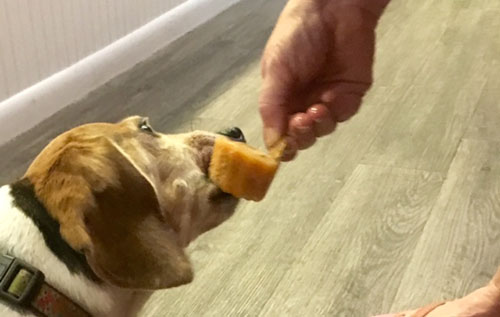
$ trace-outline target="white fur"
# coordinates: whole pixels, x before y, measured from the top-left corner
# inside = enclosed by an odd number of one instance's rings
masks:
[[[10,186],[2,186],[0,190],[0,252],[9,254],[24,260],[42,271],[45,275],[48,283],[79,304],[95,317],[102,316],[134,316],[150,294],[145,294],[140,295],[132,291],[118,289],[103,285],[98,285],[80,274],[72,274],[67,268],[47,247],[41,233],[31,220],[13,205],[13,199],[10,193]],[[23,316],[12,310],[2,302],[0,302],[0,316],[5,317]]]

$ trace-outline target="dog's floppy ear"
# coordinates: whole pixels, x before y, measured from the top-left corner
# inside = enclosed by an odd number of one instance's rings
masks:
[[[148,178],[120,148],[111,141],[100,137],[97,148],[94,141],[92,147],[87,148],[83,144],[60,151],[57,161],[51,165],[42,182],[34,185],[38,195],[46,205],[51,215],[59,221],[61,234],[66,241],[76,250],[84,252],[90,266],[100,278],[116,286],[137,289],[156,289],[172,287],[192,282],[193,274],[189,260],[178,242],[177,235],[170,224],[164,219],[154,186]]]

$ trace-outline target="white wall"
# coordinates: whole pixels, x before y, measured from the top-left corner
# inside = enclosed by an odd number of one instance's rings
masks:
[[[0,0],[0,145],[13,139],[63,108],[79,100],[93,90],[169,45],[176,39],[210,19],[241,0],[24,0]]]
[[[0,101],[67,67],[88,55],[95,52],[187,0],[0,0]]]

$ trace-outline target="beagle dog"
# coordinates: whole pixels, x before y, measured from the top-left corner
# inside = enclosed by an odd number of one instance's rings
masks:
[[[236,198],[223,192],[209,180],[207,173],[216,134],[198,131],[184,134],[169,135],[161,134],[152,129],[146,118],[134,116],[117,123],[96,123],[79,126],[55,138],[35,159],[21,180],[0,188],[0,316],[72,316],[135,316],[153,291],[190,283],[193,278],[192,266],[183,249],[199,235],[219,225],[233,214],[238,202]],[[234,128],[222,134],[244,142],[244,137],[239,129]]]

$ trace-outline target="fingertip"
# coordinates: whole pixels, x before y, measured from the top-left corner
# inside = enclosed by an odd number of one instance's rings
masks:
[[[299,113],[292,116],[289,121],[289,131],[290,135],[294,136],[299,150],[307,149],[315,143],[316,137],[313,128],[313,122],[309,116],[305,113]]]
[[[283,134],[279,131],[273,128],[269,127],[265,127],[263,131],[264,142],[267,148],[269,148],[276,144],[281,138]]]
[[[267,146],[270,146],[279,140],[286,132],[288,128],[288,113],[287,102],[290,98],[287,94],[287,89],[274,80],[265,80],[262,86],[259,98],[259,111],[263,124],[264,140]]]
[[[316,105],[312,106],[308,109],[307,113],[313,122],[313,126],[314,132],[316,137],[321,137],[327,135],[331,133],[335,130],[337,124],[333,117],[331,113],[326,106],[321,104]]]

